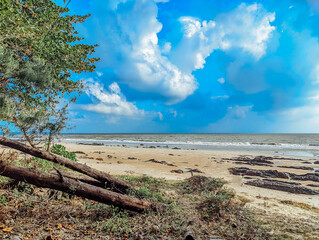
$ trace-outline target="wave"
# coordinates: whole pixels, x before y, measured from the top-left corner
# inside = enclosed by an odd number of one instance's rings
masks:
[[[154,141],[140,140],[118,139],[109,140],[97,139],[75,138],[61,138],[60,140],[63,142],[89,143],[103,143],[107,145],[142,145],[140,144],[149,145],[161,145],[161,146],[165,145],[186,146],[221,147],[235,147],[258,148],[287,149],[312,150],[319,150],[319,144],[301,144],[279,143],[267,143],[245,142],[213,142],[191,141]]]

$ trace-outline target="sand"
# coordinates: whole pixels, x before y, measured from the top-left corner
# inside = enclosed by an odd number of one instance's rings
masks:
[[[86,154],[77,154],[79,161],[92,167],[109,173],[113,175],[127,175],[140,176],[145,175],[157,178],[162,178],[170,180],[179,180],[191,177],[191,172],[180,173],[172,173],[171,170],[193,168],[201,171],[204,173],[192,173],[195,175],[202,175],[217,178],[223,178],[228,182],[227,187],[233,189],[237,195],[248,199],[247,207],[255,209],[257,215],[262,221],[277,225],[282,229],[291,228],[291,231],[297,231],[301,227],[305,228],[316,229],[319,224],[319,195],[314,196],[288,193],[286,192],[250,186],[244,184],[247,180],[240,176],[234,176],[229,173],[228,168],[233,167],[247,167],[257,169],[276,169],[279,171],[290,172],[298,174],[304,174],[310,171],[304,170],[262,166],[256,166],[238,165],[231,161],[223,160],[223,158],[232,158],[242,155],[257,156],[261,154],[249,152],[219,151],[189,150],[157,148],[131,147],[105,146],[83,145],[72,143],[63,143],[69,151],[81,151]],[[301,161],[285,160],[281,160],[276,163],[289,166],[309,166]],[[163,161],[176,166],[168,166],[160,163],[148,162],[151,158],[158,161]],[[299,157],[293,157],[313,162],[319,158]],[[290,201],[297,204],[291,205],[282,201]],[[315,182],[303,182],[303,185],[310,183]],[[319,168],[319,165],[310,165]],[[275,156],[262,154],[263,156]]]
[[[236,165],[233,161],[223,160],[223,158],[231,158],[243,155],[256,156],[261,154],[249,152],[219,151],[191,150],[171,149],[160,148],[126,147],[83,145],[71,143],[63,143],[69,151],[82,151],[86,154],[76,154],[80,161],[92,167],[109,173],[113,175],[130,175],[139,176],[143,175],[174,180],[178,180],[188,178],[192,175],[189,171],[181,174],[177,173],[172,173],[171,170],[193,168],[201,171],[204,173],[193,173],[194,175],[198,174],[216,178],[222,178],[228,181],[228,186],[234,189],[237,193],[245,196],[259,199],[268,198],[282,200],[291,200],[309,204],[312,206],[319,208],[319,196],[312,196],[288,193],[284,192],[245,185],[243,177],[231,175],[227,169],[231,167],[247,167],[257,169],[275,169],[279,171],[290,172],[298,174],[303,174],[310,171],[295,169],[289,169],[277,167],[258,166]],[[286,161],[280,160],[283,164],[291,166],[309,166],[309,164],[303,164],[298,161]],[[164,164],[150,162],[146,162],[151,159],[159,161],[164,161],[169,164],[173,164],[177,166],[168,166]],[[303,157],[292,157],[295,158],[314,161],[315,158]],[[312,182],[303,182],[304,185]]]
[[[275,157],[273,155],[269,155],[250,152],[199,150],[189,150],[158,148],[131,147],[83,145],[72,143],[62,143],[66,147],[68,151],[75,152],[80,162],[92,167],[109,173],[113,175],[125,175],[140,176],[145,175],[157,178],[162,178],[170,180],[179,180],[191,177],[192,173],[189,172],[179,173],[172,173],[173,170],[197,169],[203,173],[193,173],[195,175],[202,175],[217,178],[223,178],[228,182],[227,187],[233,189],[237,195],[244,197],[249,200],[247,206],[256,209],[261,218],[275,219],[280,224],[285,224],[286,220],[291,225],[295,225],[297,229],[301,224],[309,224],[313,226],[319,226],[319,195],[309,195],[295,194],[274,190],[245,185],[246,180],[241,176],[237,176],[231,175],[228,169],[232,167],[247,167],[255,169],[274,169],[284,172],[290,172],[298,174],[304,174],[310,171],[308,170],[293,169],[263,166],[236,165],[234,161],[222,160],[225,158],[232,158],[244,155],[253,157],[259,155]],[[293,158],[303,159],[302,161],[286,160],[278,160],[277,163],[288,166],[302,166],[319,168],[319,164],[306,164],[301,162],[306,161],[319,161],[319,158],[301,157],[294,156]],[[151,159],[158,161],[165,161],[164,164],[147,161]],[[281,202],[284,201],[291,201],[298,204],[291,205]],[[310,183],[315,184],[319,184],[318,182],[302,182],[304,185]]]

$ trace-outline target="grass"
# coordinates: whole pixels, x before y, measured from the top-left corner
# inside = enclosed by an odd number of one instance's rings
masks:
[[[9,232],[0,231],[0,238],[8,238],[14,235],[24,238],[30,235],[29,239],[44,239],[49,235],[54,239],[164,239],[183,239],[187,229],[191,221],[197,239],[221,238],[226,239],[270,239],[266,230],[260,225],[253,221],[253,216],[245,210],[245,206],[236,198],[235,194],[224,187],[225,181],[196,176],[184,181],[168,181],[147,177],[134,177],[122,176],[121,178],[131,182],[138,190],[130,192],[130,195],[150,200],[156,206],[154,211],[150,211],[143,214],[139,214],[65,194],[58,191],[40,189],[25,183],[1,185],[3,193],[0,199],[0,226],[14,228]],[[203,187],[203,192],[198,189],[198,183]],[[13,223],[9,219],[15,219]]]
[[[302,203],[289,200],[281,200],[280,203],[293,206],[296,207],[306,210],[314,212],[314,213],[319,214],[319,209],[315,207],[305,203]]]
[[[274,227],[269,221],[262,222],[256,218],[256,213],[247,207],[248,199],[238,196],[232,191],[227,188],[227,182],[222,179],[209,178],[202,176],[195,176],[182,181],[170,181],[144,176],[140,177],[126,176],[118,176],[119,178],[131,182],[134,188],[129,191],[129,195],[151,201],[154,206],[153,210],[140,214],[77,197],[54,190],[38,188],[26,183],[13,181],[8,178],[0,177],[0,239],[9,239],[13,236],[17,236],[23,239],[116,239],[146,239],[150,240],[161,239],[184,239],[187,229],[191,227],[197,239],[289,239],[291,235],[279,231],[279,234],[269,234],[270,229]],[[44,171],[49,171],[58,166],[45,160],[32,158],[28,160],[9,160],[19,165],[30,167],[36,167]],[[297,205],[293,201],[284,204]],[[297,206],[303,208],[307,206]],[[289,231],[288,227],[285,231]]]

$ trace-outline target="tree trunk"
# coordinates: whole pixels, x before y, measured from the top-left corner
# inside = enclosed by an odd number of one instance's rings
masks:
[[[17,166],[4,161],[0,161],[0,171],[1,175],[15,179],[20,181],[24,181],[37,186],[59,190],[68,193],[107,204],[111,204],[118,207],[138,212],[142,212],[146,210],[151,208],[151,202],[130,197],[117,193],[98,187],[94,186],[78,181],[63,176],[59,174],[51,174],[40,171],[36,169],[30,169]]]
[[[84,175],[82,175],[70,172],[60,171],[56,169],[57,170],[52,170],[48,173],[51,174],[58,175],[62,175],[62,177],[66,177],[71,179],[76,180],[92,185],[99,187],[105,188],[105,185],[101,182],[91,177]]]
[[[71,169],[87,175],[103,183],[107,187],[117,192],[124,192],[131,187],[131,184],[125,181],[116,178],[106,173],[90,167],[86,165],[79,163],[73,161],[66,158],[46,151],[42,151],[38,149],[16,141],[11,140],[0,136],[0,144],[20,151],[31,155],[40,158],[56,163]]]
[[[46,151],[49,152],[50,152],[51,143],[52,139],[52,130],[50,130],[48,138],[48,142]]]

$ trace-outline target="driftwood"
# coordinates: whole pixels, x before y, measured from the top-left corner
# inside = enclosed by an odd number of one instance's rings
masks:
[[[42,151],[38,149],[16,141],[11,140],[0,136],[0,144],[20,151],[31,155],[40,158],[45,159],[52,162],[57,163],[61,165],[89,176],[103,183],[102,184],[111,189],[118,192],[124,192],[132,186],[127,182],[116,178],[106,173],[92,168],[86,165],[72,161],[68,159],[63,157],[46,151]]]
[[[34,169],[25,168],[14,165],[4,161],[0,161],[0,171],[1,175],[12,178],[19,181],[24,181],[37,186],[59,190],[68,193],[103,203],[107,204],[111,204],[118,207],[138,212],[142,212],[146,210],[151,208],[151,203],[148,201],[130,197],[122,194],[113,192],[108,190],[75,180],[64,176],[58,171],[58,174],[53,174],[45,173],[33,168]]]

